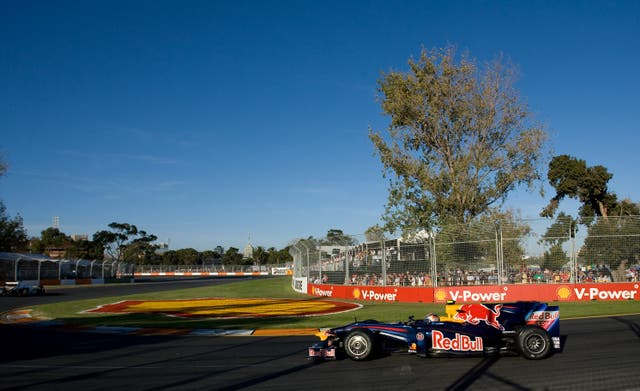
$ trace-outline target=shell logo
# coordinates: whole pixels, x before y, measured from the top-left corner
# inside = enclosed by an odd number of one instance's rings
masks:
[[[356,288],[353,291],[353,297],[356,299],[360,299],[361,293],[360,289]]]
[[[440,289],[435,291],[435,297],[437,301],[445,301],[446,297],[446,293],[444,290]]]
[[[564,286],[561,287],[556,290],[556,291],[558,298],[562,300],[567,300],[571,295],[571,291],[568,287]]]

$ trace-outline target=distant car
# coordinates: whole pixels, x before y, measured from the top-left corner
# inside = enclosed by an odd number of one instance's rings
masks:
[[[492,304],[461,304],[449,303],[446,307],[447,316],[442,318],[415,320],[412,315],[407,322],[387,323],[371,320],[359,321],[340,327],[332,328],[318,334],[321,340],[308,348],[308,358],[320,360],[325,359],[334,359],[343,353],[352,359],[357,361],[369,359],[377,353],[400,352],[415,354],[421,357],[503,355],[520,355],[528,359],[543,359],[561,349],[559,323],[560,319],[558,307],[535,301]]]
[[[2,288],[2,296],[18,296],[37,295],[41,295],[45,293],[45,289],[43,285],[37,280],[31,281],[13,281],[5,282]]]

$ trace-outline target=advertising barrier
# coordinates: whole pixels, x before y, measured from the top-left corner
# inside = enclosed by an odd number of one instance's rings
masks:
[[[398,287],[390,286],[355,286],[308,284],[307,293],[313,296],[383,302],[409,302],[444,303],[450,300],[461,303],[470,302],[507,302],[532,300],[543,301],[586,301],[599,300],[603,301],[620,300],[640,300],[640,283],[606,283],[602,284],[548,284],[514,285],[460,286],[429,288]]]
[[[135,272],[133,277],[197,277],[201,276],[221,277],[252,276],[267,276],[270,274],[267,272]]]
[[[290,269],[292,268],[286,267],[272,267],[271,270],[271,275],[293,275],[293,270]]]
[[[292,280],[293,289],[296,291],[300,293],[305,293],[305,295],[308,291],[308,285],[307,278],[305,277],[293,277]]]
[[[433,302],[433,288],[414,288],[387,286],[388,287],[374,286],[356,286],[334,285],[327,285],[309,284],[307,292],[311,295],[321,297],[339,298],[381,302]]]

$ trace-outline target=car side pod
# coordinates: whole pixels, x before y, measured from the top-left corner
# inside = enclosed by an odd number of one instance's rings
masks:
[[[489,347],[485,347],[483,351],[483,354],[487,356],[495,356],[500,355],[500,349],[496,347],[491,346]]]

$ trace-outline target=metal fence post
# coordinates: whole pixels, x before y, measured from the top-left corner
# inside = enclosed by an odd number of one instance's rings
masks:
[[[310,270],[309,253],[309,249],[305,244],[301,243],[299,244],[304,247],[306,250],[307,265],[306,270],[306,277],[308,282],[310,282]]]
[[[496,246],[496,267],[498,275],[498,284],[503,285],[505,280],[504,267],[503,250],[502,231],[500,222],[496,222],[495,234]]]
[[[570,245],[570,257],[571,273],[570,282],[574,283],[578,283],[578,270],[576,249],[575,242],[575,233],[574,229],[572,219],[570,219],[569,229]]]
[[[344,285],[349,285],[350,280],[349,277],[349,273],[350,255],[350,251],[347,246],[346,248],[345,246],[345,270]]]
[[[506,284],[508,281],[506,274],[504,260],[504,247],[503,236],[502,225],[500,225],[499,230],[499,245],[500,253],[499,257],[501,273],[500,276],[500,284]]]
[[[322,253],[321,246],[318,246],[318,253],[319,251],[318,258],[318,271],[319,269],[318,280],[321,284],[322,282]]]
[[[291,250],[296,251],[293,253],[290,252],[293,258],[293,271],[294,277],[299,277],[300,275],[299,263],[300,263],[299,259],[300,255],[300,250],[296,247],[297,243],[290,246]],[[298,260],[296,260],[296,253],[298,257]]]
[[[436,251],[436,233],[432,230],[429,235],[428,239],[429,245],[429,256],[431,260],[431,272],[432,286],[437,288],[438,284],[437,262]]]
[[[381,240],[381,266],[382,270],[381,270],[383,281],[383,286],[387,286],[386,261],[386,256],[385,239]]]

